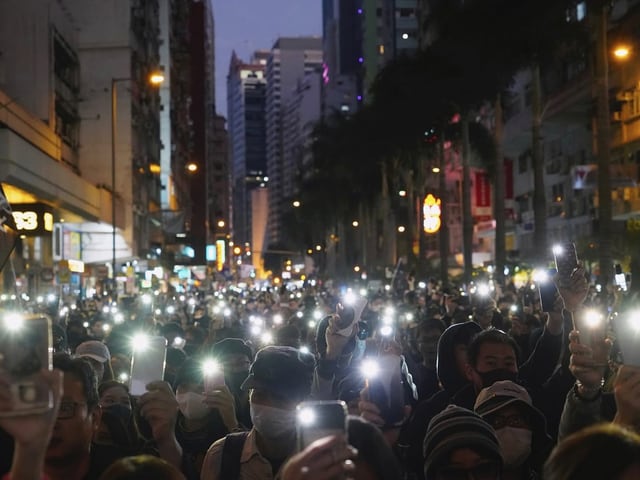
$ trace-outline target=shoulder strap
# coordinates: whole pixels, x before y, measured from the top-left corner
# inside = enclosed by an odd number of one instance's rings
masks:
[[[240,463],[243,447],[249,432],[246,431],[242,432],[231,433],[226,436],[223,447],[220,471],[220,480],[236,480],[239,478],[240,468]]]

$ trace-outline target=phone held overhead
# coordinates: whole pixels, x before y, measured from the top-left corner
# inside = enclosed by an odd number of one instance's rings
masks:
[[[52,354],[53,350],[50,319],[43,315],[28,315],[15,312],[4,312],[0,320],[0,385],[6,383],[10,393],[12,407],[8,410],[0,410],[0,416],[4,417],[40,413],[53,407],[53,394],[42,376],[42,370],[52,370]]]

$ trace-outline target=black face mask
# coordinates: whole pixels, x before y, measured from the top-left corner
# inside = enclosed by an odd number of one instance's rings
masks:
[[[506,369],[496,369],[486,372],[478,372],[476,369],[476,372],[480,377],[482,381],[482,387],[485,388],[489,387],[498,381],[511,381],[517,384],[517,373],[511,371]]]

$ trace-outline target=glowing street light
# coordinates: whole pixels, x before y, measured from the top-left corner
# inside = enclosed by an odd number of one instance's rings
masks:
[[[624,45],[619,45],[613,50],[613,54],[616,59],[621,60],[625,60],[630,56],[631,52],[630,48],[628,46]]]
[[[299,208],[301,206],[301,202],[297,200],[296,200],[292,202],[292,206],[295,208]]]
[[[356,220],[355,219],[352,223],[353,228],[354,227],[358,227],[359,226],[359,222]]]

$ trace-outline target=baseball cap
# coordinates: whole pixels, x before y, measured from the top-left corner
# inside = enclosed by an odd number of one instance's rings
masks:
[[[214,344],[211,349],[211,353],[214,357],[219,358],[229,354],[241,354],[246,356],[250,361],[253,357],[252,350],[246,342],[239,338],[226,338]]]
[[[312,354],[302,352],[296,348],[284,346],[267,346],[257,352],[255,359],[250,369],[248,377],[241,386],[242,390],[255,389],[263,389],[283,397],[306,397],[310,393],[315,365],[315,359]]]
[[[110,360],[111,356],[109,350],[105,344],[99,341],[93,340],[81,343],[76,349],[75,353],[75,357],[90,358],[99,362],[104,363]]]
[[[542,432],[546,432],[546,419],[543,413],[535,407],[534,407],[530,396],[525,388],[509,380],[495,382],[489,387],[482,389],[478,395],[473,409],[483,418],[492,414],[510,405],[522,405],[532,416],[532,421],[534,429]]]
[[[502,466],[503,460],[498,440],[492,427],[476,413],[467,409],[450,404],[447,408],[433,418],[430,423],[423,444],[423,450],[425,462],[424,467],[425,476],[430,479],[433,475],[434,470],[443,464],[452,452],[458,449],[467,448],[474,450],[496,461]]]

